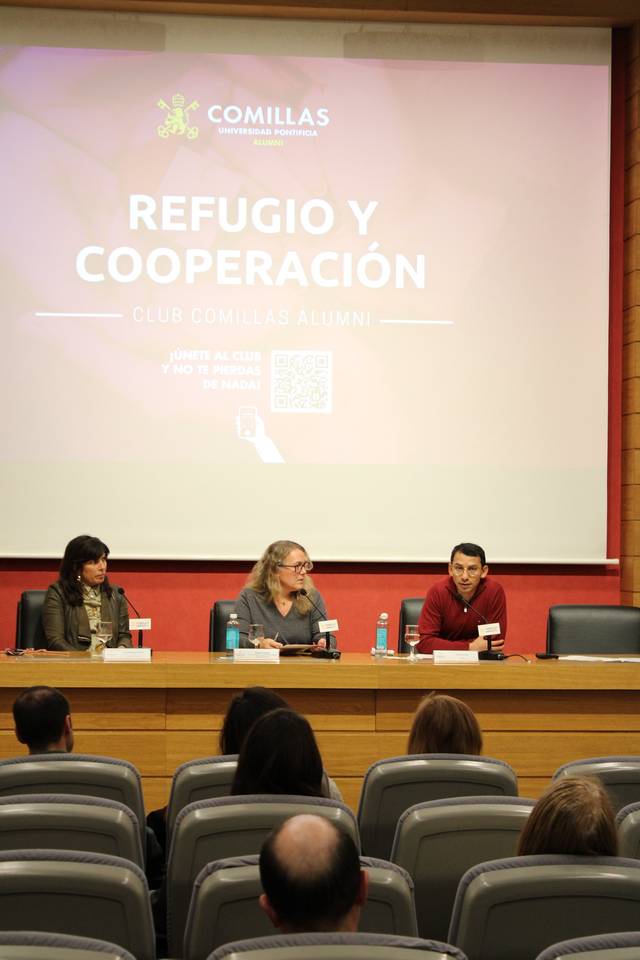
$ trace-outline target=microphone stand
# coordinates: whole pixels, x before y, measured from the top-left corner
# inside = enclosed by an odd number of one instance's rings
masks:
[[[140,614],[134,605],[130,600],[122,587],[118,587],[118,591],[125,599],[128,605],[135,613],[137,618],[141,620]],[[143,632],[140,628],[138,631],[138,649],[143,648]]]
[[[325,637],[326,649],[319,648],[311,653],[312,657],[320,659],[330,659],[332,660],[339,659],[341,655],[337,649],[331,649],[331,635],[330,631],[325,631]],[[313,600],[305,588],[302,588],[296,592],[299,595],[307,598],[310,603],[320,615],[322,619],[326,619],[326,614]]]
[[[492,650],[492,641],[491,637],[486,637],[487,643],[487,650],[478,651],[478,659],[484,661],[501,661],[507,658],[502,651],[496,651]],[[486,623],[488,622],[485,616],[460,594],[458,594],[458,598],[465,608],[470,609]]]

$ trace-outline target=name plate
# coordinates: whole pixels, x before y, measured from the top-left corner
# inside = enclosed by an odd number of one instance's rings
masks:
[[[129,618],[129,630],[144,631],[151,629],[151,618]]]
[[[102,653],[102,656],[105,662],[150,662],[152,657],[152,652],[150,648],[131,648],[119,647],[113,648],[105,647]]]
[[[279,649],[275,648],[235,648],[233,651],[233,662],[256,662],[279,663]]]
[[[328,632],[333,633],[339,631],[339,625],[337,619],[328,620],[320,621],[318,623],[319,632],[324,633]]]
[[[470,664],[479,662],[478,651],[466,650],[459,651],[435,650],[433,653],[433,660],[434,664]]]
[[[480,624],[478,627],[478,633],[480,637],[490,637],[495,636],[500,634],[500,623],[488,623],[486,624]]]

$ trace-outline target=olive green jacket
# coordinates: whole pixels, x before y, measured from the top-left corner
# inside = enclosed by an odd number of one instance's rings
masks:
[[[89,621],[84,605],[74,606],[69,604],[64,595],[61,584],[57,581],[48,588],[44,602],[42,621],[48,649],[62,651],[76,650],[85,651],[89,649],[91,641],[91,634]],[[101,619],[113,623],[114,636],[107,646],[132,646],[126,598],[118,592],[118,588],[111,584],[112,590],[111,599],[103,589],[101,599]]]

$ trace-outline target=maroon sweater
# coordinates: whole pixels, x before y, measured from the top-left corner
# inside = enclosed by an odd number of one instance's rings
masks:
[[[417,651],[423,653],[431,653],[435,650],[450,649],[468,649],[469,642],[478,637],[478,625],[486,622],[490,623],[499,622],[501,630],[500,637],[506,637],[507,623],[506,597],[501,585],[488,577],[482,580],[470,602],[478,613],[467,606],[457,598],[457,591],[453,579],[449,577],[434,585],[428,590],[419,620],[420,642],[417,647]]]

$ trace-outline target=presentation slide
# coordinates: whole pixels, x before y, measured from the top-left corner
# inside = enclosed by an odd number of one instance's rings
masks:
[[[312,41],[271,52],[205,38],[209,20],[164,29],[162,49],[27,43],[5,46],[0,65],[0,168],[3,186],[2,443],[3,507],[10,519],[0,535],[2,555],[55,556],[80,531],[102,536],[117,557],[254,558],[272,538],[302,540],[316,558],[414,561],[440,558],[459,539],[478,539],[494,559],[601,561],[606,554],[606,519],[610,34],[606,31],[468,30],[419,33],[404,54],[397,32],[374,31],[360,43],[355,25],[339,25],[341,55],[314,52]],[[261,22],[246,22],[235,29],[260,33]]]

